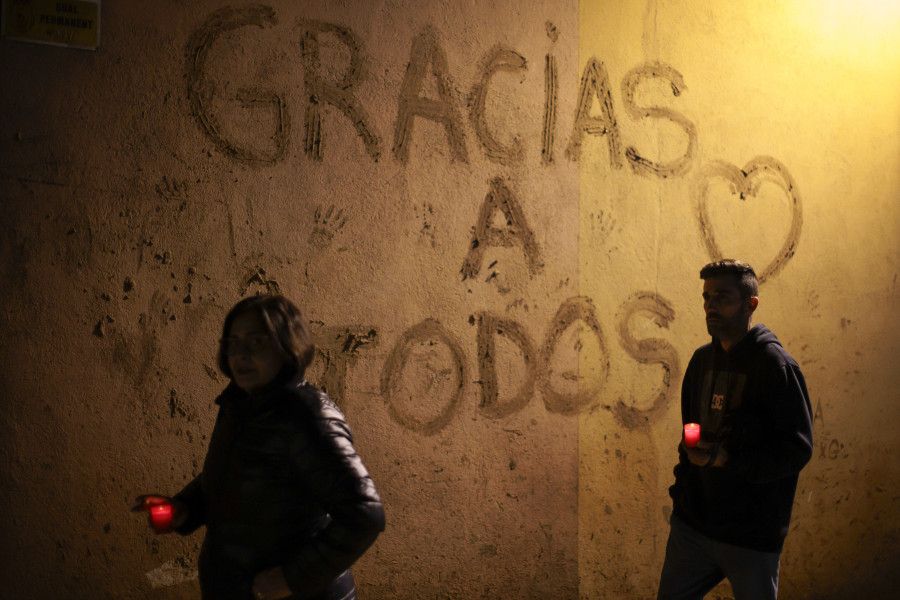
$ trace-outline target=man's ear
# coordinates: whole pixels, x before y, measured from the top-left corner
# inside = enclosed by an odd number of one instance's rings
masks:
[[[759,298],[756,296],[751,296],[747,302],[747,309],[751,314],[755,311],[758,306],[759,302]]]

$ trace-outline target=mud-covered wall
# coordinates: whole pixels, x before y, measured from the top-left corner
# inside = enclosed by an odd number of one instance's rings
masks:
[[[644,598],[654,595],[671,513],[667,492],[679,437],[678,388],[692,349],[705,342],[697,270],[712,258],[734,255],[753,262],[763,279],[758,320],[773,329],[805,370],[815,410],[816,452],[801,481],[781,569],[784,598],[834,598],[886,594],[891,568],[900,564],[898,437],[897,294],[900,224],[900,13],[886,3],[756,2],[368,2],[164,2],[104,2],[101,45],[96,52],[0,40],[0,272],[4,292],[0,298],[0,585],[10,597],[195,598],[199,537],[155,536],[126,507],[138,492],[176,493],[200,468],[215,414],[212,400],[226,382],[214,365],[220,323],[230,306],[247,294],[279,292],[303,305],[321,349],[310,375],[345,408],[363,457],[385,499],[389,528],[354,569],[363,598]]]

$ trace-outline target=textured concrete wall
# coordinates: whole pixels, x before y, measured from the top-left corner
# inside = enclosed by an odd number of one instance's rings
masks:
[[[900,12],[881,3],[761,2],[428,2],[103,3],[101,46],[96,52],[0,41],[0,218],[0,395],[0,585],[13,597],[193,598],[198,593],[194,568],[200,537],[155,536],[125,507],[138,492],[175,492],[200,469],[214,415],[213,398],[226,382],[214,367],[216,342],[224,313],[243,295],[279,291],[306,307],[321,350],[310,374],[345,410],[387,506],[389,528],[355,569],[364,598],[642,598],[654,595],[668,528],[668,487],[679,437],[678,386],[691,351],[705,341],[697,271],[711,256],[743,256],[764,276],[758,320],[771,327],[803,366],[813,398],[817,452],[802,477],[782,567],[784,598],[847,598],[857,589],[886,595],[890,568],[900,562],[897,369],[900,328],[893,319],[900,254]]]

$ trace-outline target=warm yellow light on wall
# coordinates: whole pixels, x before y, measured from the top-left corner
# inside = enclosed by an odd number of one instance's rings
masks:
[[[821,42],[828,45],[832,53],[842,54],[847,60],[864,62],[890,60],[900,57],[900,0],[814,0],[804,4],[797,15],[801,23],[806,22],[809,37],[819,38]]]

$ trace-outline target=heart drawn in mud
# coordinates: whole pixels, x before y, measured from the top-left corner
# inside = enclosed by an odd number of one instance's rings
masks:
[[[712,261],[722,260],[724,257],[710,218],[709,201],[710,189],[714,180],[723,179],[729,184],[732,196],[737,195],[743,201],[757,197],[761,185],[766,182],[774,184],[783,190],[788,199],[791,211],[791,224],[783,244],[775,256],[758,275],[759,282],[762,283],[779,272],[795,254],[799,240],[802,223],[802,208],[800,196],[793,179],[784,165],[771,157],[759,156],[748,162],[742,170],[729,163],[718,161],[708,164],[700,174],[698,218],[701,236]]]

